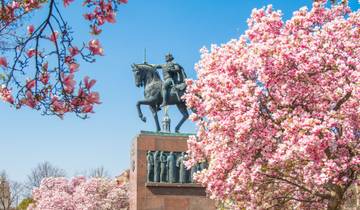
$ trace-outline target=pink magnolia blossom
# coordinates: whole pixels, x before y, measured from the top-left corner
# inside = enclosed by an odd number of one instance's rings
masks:
[[[63,0],[64,7],[66,7],[70,5],[70,3],[71,3],[75,0]]]
[[[14,104],[14,99],[12,95],[10,90],[3,86],[0,86],[0,97],[2,100],[11,104]]]
[[[80,51],[79,51],[78,47],[73,47],[69,48],[69,51],[72,57],[77,56],[75,55],[79,54]]]
[[[58,38],[59,32],[55,31],[50,35],[50,39],[49,37],[50,41],[55,42],[56,42],[56,41]]]
[[[57,96],[53,96],[51,100],[51,105],[54,112],[57,113],[61,118],[68,110],[65,103],[63,101],[59,100],[59,98]]]
[[[103,30],[99,29],[99,27],[95,25],[91,26],[91,33],[95,35],[99,35],[102,31]]]
[[[70,66],[69,67],[70,73],[72,73],[76,72],[79,68],[80,65],[76,63],[72,63],[68,65]]]
[[[128,200],[128,182],[120,182],[103,178],[92,178],[87,180],[85,177],[75,177],[70,180],[63,178],[47,178],[42,181],[40,187],[34,189],[32,194],[35,204],[27,208],[30,210],[67,210],[71,209],[102,210],[107,210],[128,208],[129,205]]]
[[[97,55],[103,55],[103,49],[100,44],[100,41],[96,39],[97,40],[91,40],[89,43],[89,50],[90,50],[92,54]]]
[[[105,18],[107,22],[111,23],[115,23],[116,21],[116,13],[114,12],[110,12]]]
[[[198,80],[187,80],[188,91],[185,97],[188,106],[197,111],[190,117],[199,125],[197,134],[188,140],[190,158],[187,162],[188,166],[204,160],[209,161],[209,168],[196,174],[196,179],[205,186],[210,197],[219,201],[228,202],[232,209],[325,209],[338,209],[347,196],[347,190],[350,185],[357,183],[360,172],[359,162],[360,154],[360,38],[359,30],[360,16],[359,11],[352,12],[346,4],[335,5],[330,8],[325,7],[326,1],[316,1],[310,11],[304,7],[294,13],[293,17],[285,22],[280,11],[274,11],[271,6],[261,9],[254,9],[248,22],[249,28],[243,36],[220,46],[212,45],[211,50],[201,49],[201,59],[195,66],[198,76]]]
[[[27,26],[27,31],[29,35],[32,35],[33,34],[35,29],[34,25],[31,25]]]
[[[18,9],[20,7],[20,3],[16,1],[12,1],[11,6],[12,9]]]
[[[96,16],[91,13],[86,13],[88,14],[84,14],[83,16],[86,20],[90,21],[94,19],[95,17]]]
[[[40,80],[44,85],[48,84],[50,76],[49,73],[45,72],[44,71],[41,75]]]
[[[86,99],[89,104],[100,104],[100,97],[98,92],[92,92],[88,95],[87,95]]]
[[[95,85],[96,81],[97,80],[91,79],[90,81],[90,79],[87,75],[84,79],[84,83],[85,87],[89,90]]]
[[[27,52],[27,56],[30,58],[34,56],[37,52],[36,49],[31,48],[31,50],[30,48]]]
[[[38,101],[29,89],[27,92],[26,90],[26,94],[24,98],[22,99],[20,104],[22,105],[26,105],[31,108],[35,108],[38,104]]]
[[[72,74],[67,75],[63,75],[63,80],[64,88],[65,92],[69,94],[73,93],[73,92],[75,89],[76,81],[74,79],[74,74],[70,73]]]
[[[7,59],[4,57],[0,57],[0,66],[7,67],[8,63],[7,64]]]
[[[37,80],[28,80],[26,84],[26,88],[29,90],[30,90],[35,87],[36,81]]]
[[[85,113],[92,113],[93,111],[93,105],[89,104],[88,104],[84,106],[83,105],[82,112]]]
[[[66,64],[70,64],[74,62],[74,57],[72,56],[66,56],[65,58],[65,62]]]

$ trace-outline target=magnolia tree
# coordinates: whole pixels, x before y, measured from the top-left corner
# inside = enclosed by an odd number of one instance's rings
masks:
[[[77,45],[74,41],[73,32],[62,13],[63,8],[68,6],[75,0],[62,0],[63,6],[59,5],[56,0],[31,0],[27,1],[9,0],[0,0],[0,98],[18,108],[25,106],[42,111],[44,114],[62,116],[68,112],[75,112],[78,116],[86,118],[87,114],[93,112],[93,106],[99,103],[99,94],[91,90],[96,81],[86,77],[77,82],[75,75],[80,70],[80,61],[94,62],[96,56],[102,56],[104,52],[98,39],[93,39]],[[83,16],[85,20],[89,22],[91,34],[96,35],[101,33],[101,27],[106,23],[114,23],[118,4],[127,3],[127,0],[85,0],[82,5],[86,8]],[[24,26],[24,22],[29,21],[32,15],[47,13],[39,24],[30,24]]]
[[[113,180],[102,178],[93,178],[86,180],[86,177],[76,177],[68,181],[66,178],[45,178],[41,183],[40,187],[33,190],[33,196],[34,204],[29,205],[28,210],[41,210],[45,209],[50,210],[75,210],[79,209],[88,210],[96,210],[100,209],[103,210],[124,209],[128,209],[128,182],[126,181]]]
[[[243,36],[220,46],[212,46],[211,50],[203,49],[201,59],[195,67],[198,74],[198,80],[188,80],[187,105],[197,111],[191,117],[198,125],[197,135],[188,140],[190,158],[187,162],[188,166],[205,159],[210,163],[209,168],[197,174],[197,181],[205,185],[211,198],[227,203],[233,209],[323,209],[339,209],[346,198],[349,186],[357,183],[360,170],[360,35],[360,11],[352,12],[345,2],[328,8],[324,5],[328,2],[322,0],[314,3],[311,11],[304,7],[295,12],[290,20],[283,22],[281,11],[274,11],[271,6],[261,9],[254,9],[248,21],[249,28]]]

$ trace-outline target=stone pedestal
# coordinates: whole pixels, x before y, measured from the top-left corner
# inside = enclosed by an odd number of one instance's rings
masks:
[[[130,187],[130,210],[215,210],[215,203],[207,198],[205,193],[205,189],[198,184],[188,183],[182,184],[176,183],[147,182],[147,166],[146,155],[147,151],[162,151],[183,152],[187,151],[187,145],[186,141],[189,135],[181,134],[154,133],[142,131],[133,141],[131,152]]]

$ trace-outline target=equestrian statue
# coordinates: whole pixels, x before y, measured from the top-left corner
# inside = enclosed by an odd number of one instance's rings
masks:
[[[141,105],[148,105],[153,115],[155,121],[157,132],[161,131],[157,113],[162,108],[169,105],[176,105],[183,117],[182,118],[175,128],[175,132],[179,132],[181,125],[187,120],[189,116],[185,102],[182,97],[186,90],[186,85],[185,80],[187,77],[185,72],[182,66],[174,62],[174,57],[170,53],[165,56],[166,64],[148,64],[146,61],[142,64],[132,64],[132,69],[134,73],[135,81],[137,87],[144,87],[144,100],[137,101],[137,109],[140,119],[144,122],[146,122],[146,117],[144,117],[141,109]],[[160,77],[157,69],[163,69],[163,81]]]

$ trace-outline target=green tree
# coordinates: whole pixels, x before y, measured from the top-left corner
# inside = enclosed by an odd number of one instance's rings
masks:
[[[24,199],[23,199],[17,207],[17,210],[26,210],[30,204],[34,202],[35,201],[31,198],[26,198]]]

